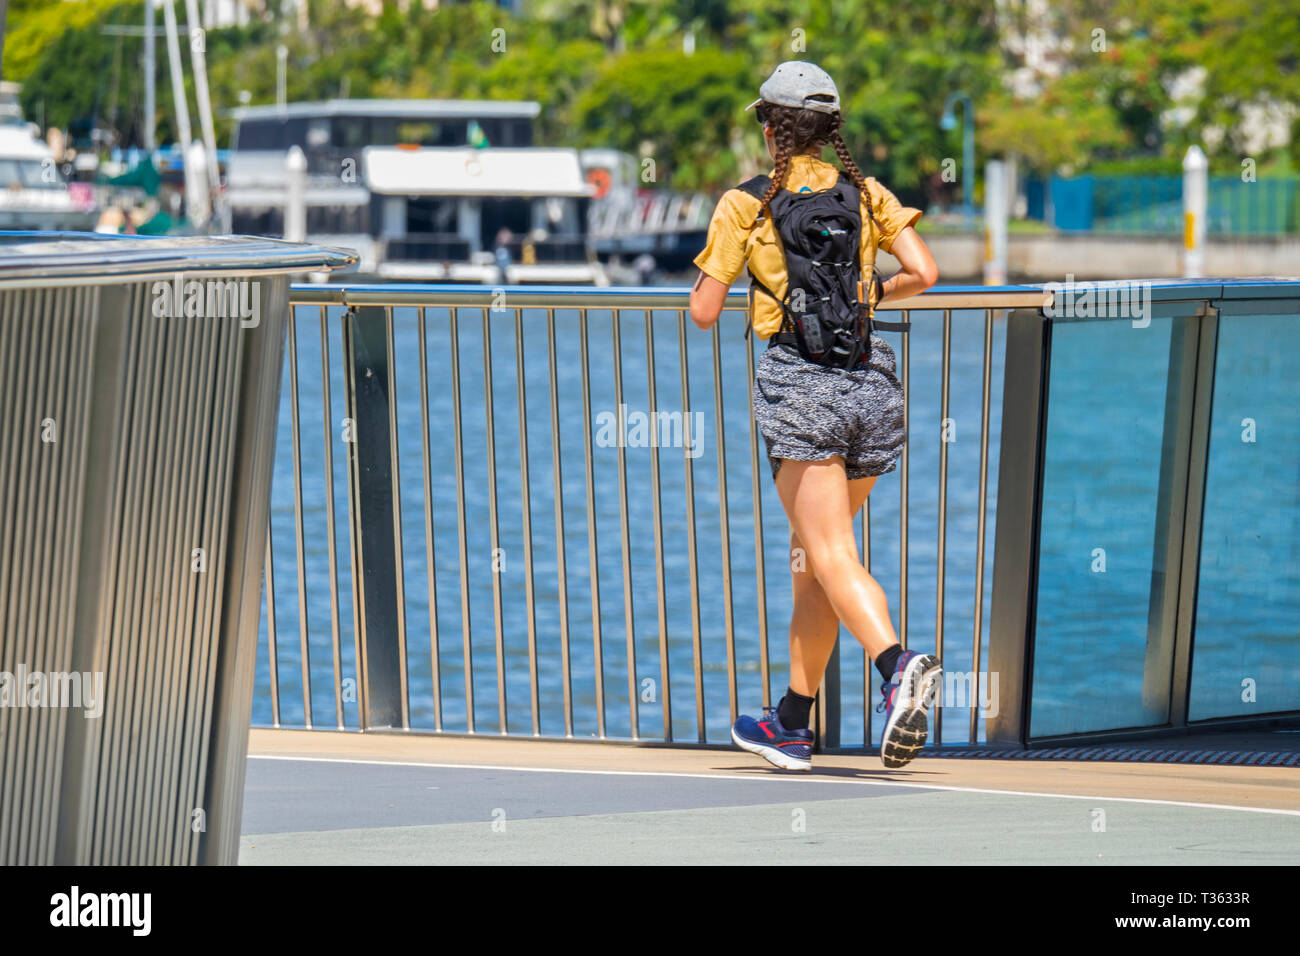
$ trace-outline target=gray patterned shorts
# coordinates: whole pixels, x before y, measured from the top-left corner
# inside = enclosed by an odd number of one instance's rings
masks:
[[[844,459],[848,480],[884,474],[894,469],[905,439],[903,389],[896,375],[896,356],[884,338],[872,335],[870,366],[854,369],[842,376],[835,370],[806,361],[792,346],[778,345],[767,349],[758,362],[752,394],[755,418],[766,444],[774,479],[784,458],[803,461],[823,460],[839,454]]]

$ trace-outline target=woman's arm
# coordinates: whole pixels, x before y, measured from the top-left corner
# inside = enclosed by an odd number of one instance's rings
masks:
[[[702,272],[701,272],[690,294],[690,316],[697,326],[704,330],[710,329],[716,322],[722,310],[730,287]]]
[[[938,276],[937,266],[930,251],[913,227],[909,226],[902,231],[893,242],[890,252],[900,263],[901,270],[883,281],[883,298],[903,298],[921,293],[930,288],[937,282]]]

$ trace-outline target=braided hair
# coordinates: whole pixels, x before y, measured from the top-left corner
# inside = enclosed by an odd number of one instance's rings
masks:
[[[774,176],[761,202],[762,209],[771,217],[770,202],[784,186],[788,174],[790,157],[811,147],[833,146],[844,171],[856,184],[864,200],[870,220],[875,222],[871,198],[863,175],[853,159],[839,131],[844,124],[840,112],[826,113],[814,110],[794,108],[763,102],[757,107],[758,119],[772,127],[776,150]]]

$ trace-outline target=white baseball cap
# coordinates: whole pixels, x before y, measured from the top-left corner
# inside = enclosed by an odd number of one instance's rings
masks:
[[[814,64],[803,61],[787,61],[778,65],[769,77],[760,87],[760,98],[745,109],[752,110],[763,102],[789,107],[807,109],[828,113],[837,112],[841,107],[837,88],[831,76]],[[830,96],[829,100],[816,99],[817,96]]]

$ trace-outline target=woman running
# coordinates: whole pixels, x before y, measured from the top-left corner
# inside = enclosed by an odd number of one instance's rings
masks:
[[[810,710],[843,622],[872,659],[882,677],[880,710],[886,715],[880,754],[887,769],[905,766],[922,749],[927,735],[927,714],[941,670],[935,656],[902,649],[892,624],[884,591],[862,565],[851,523],[880,475],[895,469],[904,441],[903,395],[893,351],[884,339],[868,332],[863,313],[887,298],[919,294],[938,281],[934,258],[913,227],[922,212],[904,206],[874,178],[864,178],[842,140],[838,89],[829,75],[810,62],[783,62],[761,87],[754,105],[774,169],[724,193],[712,218],[704,251],[694,261],[701,271],[690,296],[691,319],[703,330],[714,326],[731,285],[747,265],[751,276],[749,315],[753,330],[769,344],[756,369],[752,402],[779,495],[791,527],[792,618],[789,631],[791,676],[786,694],[759,719],[742,714],[731,730],[734,743],[784,769],[811,770]],[[882,281],[873,271],[877,248],[891,253],[901,264],[901,271]],[[844,172],[819,157],[828,143],[839,157]]]

